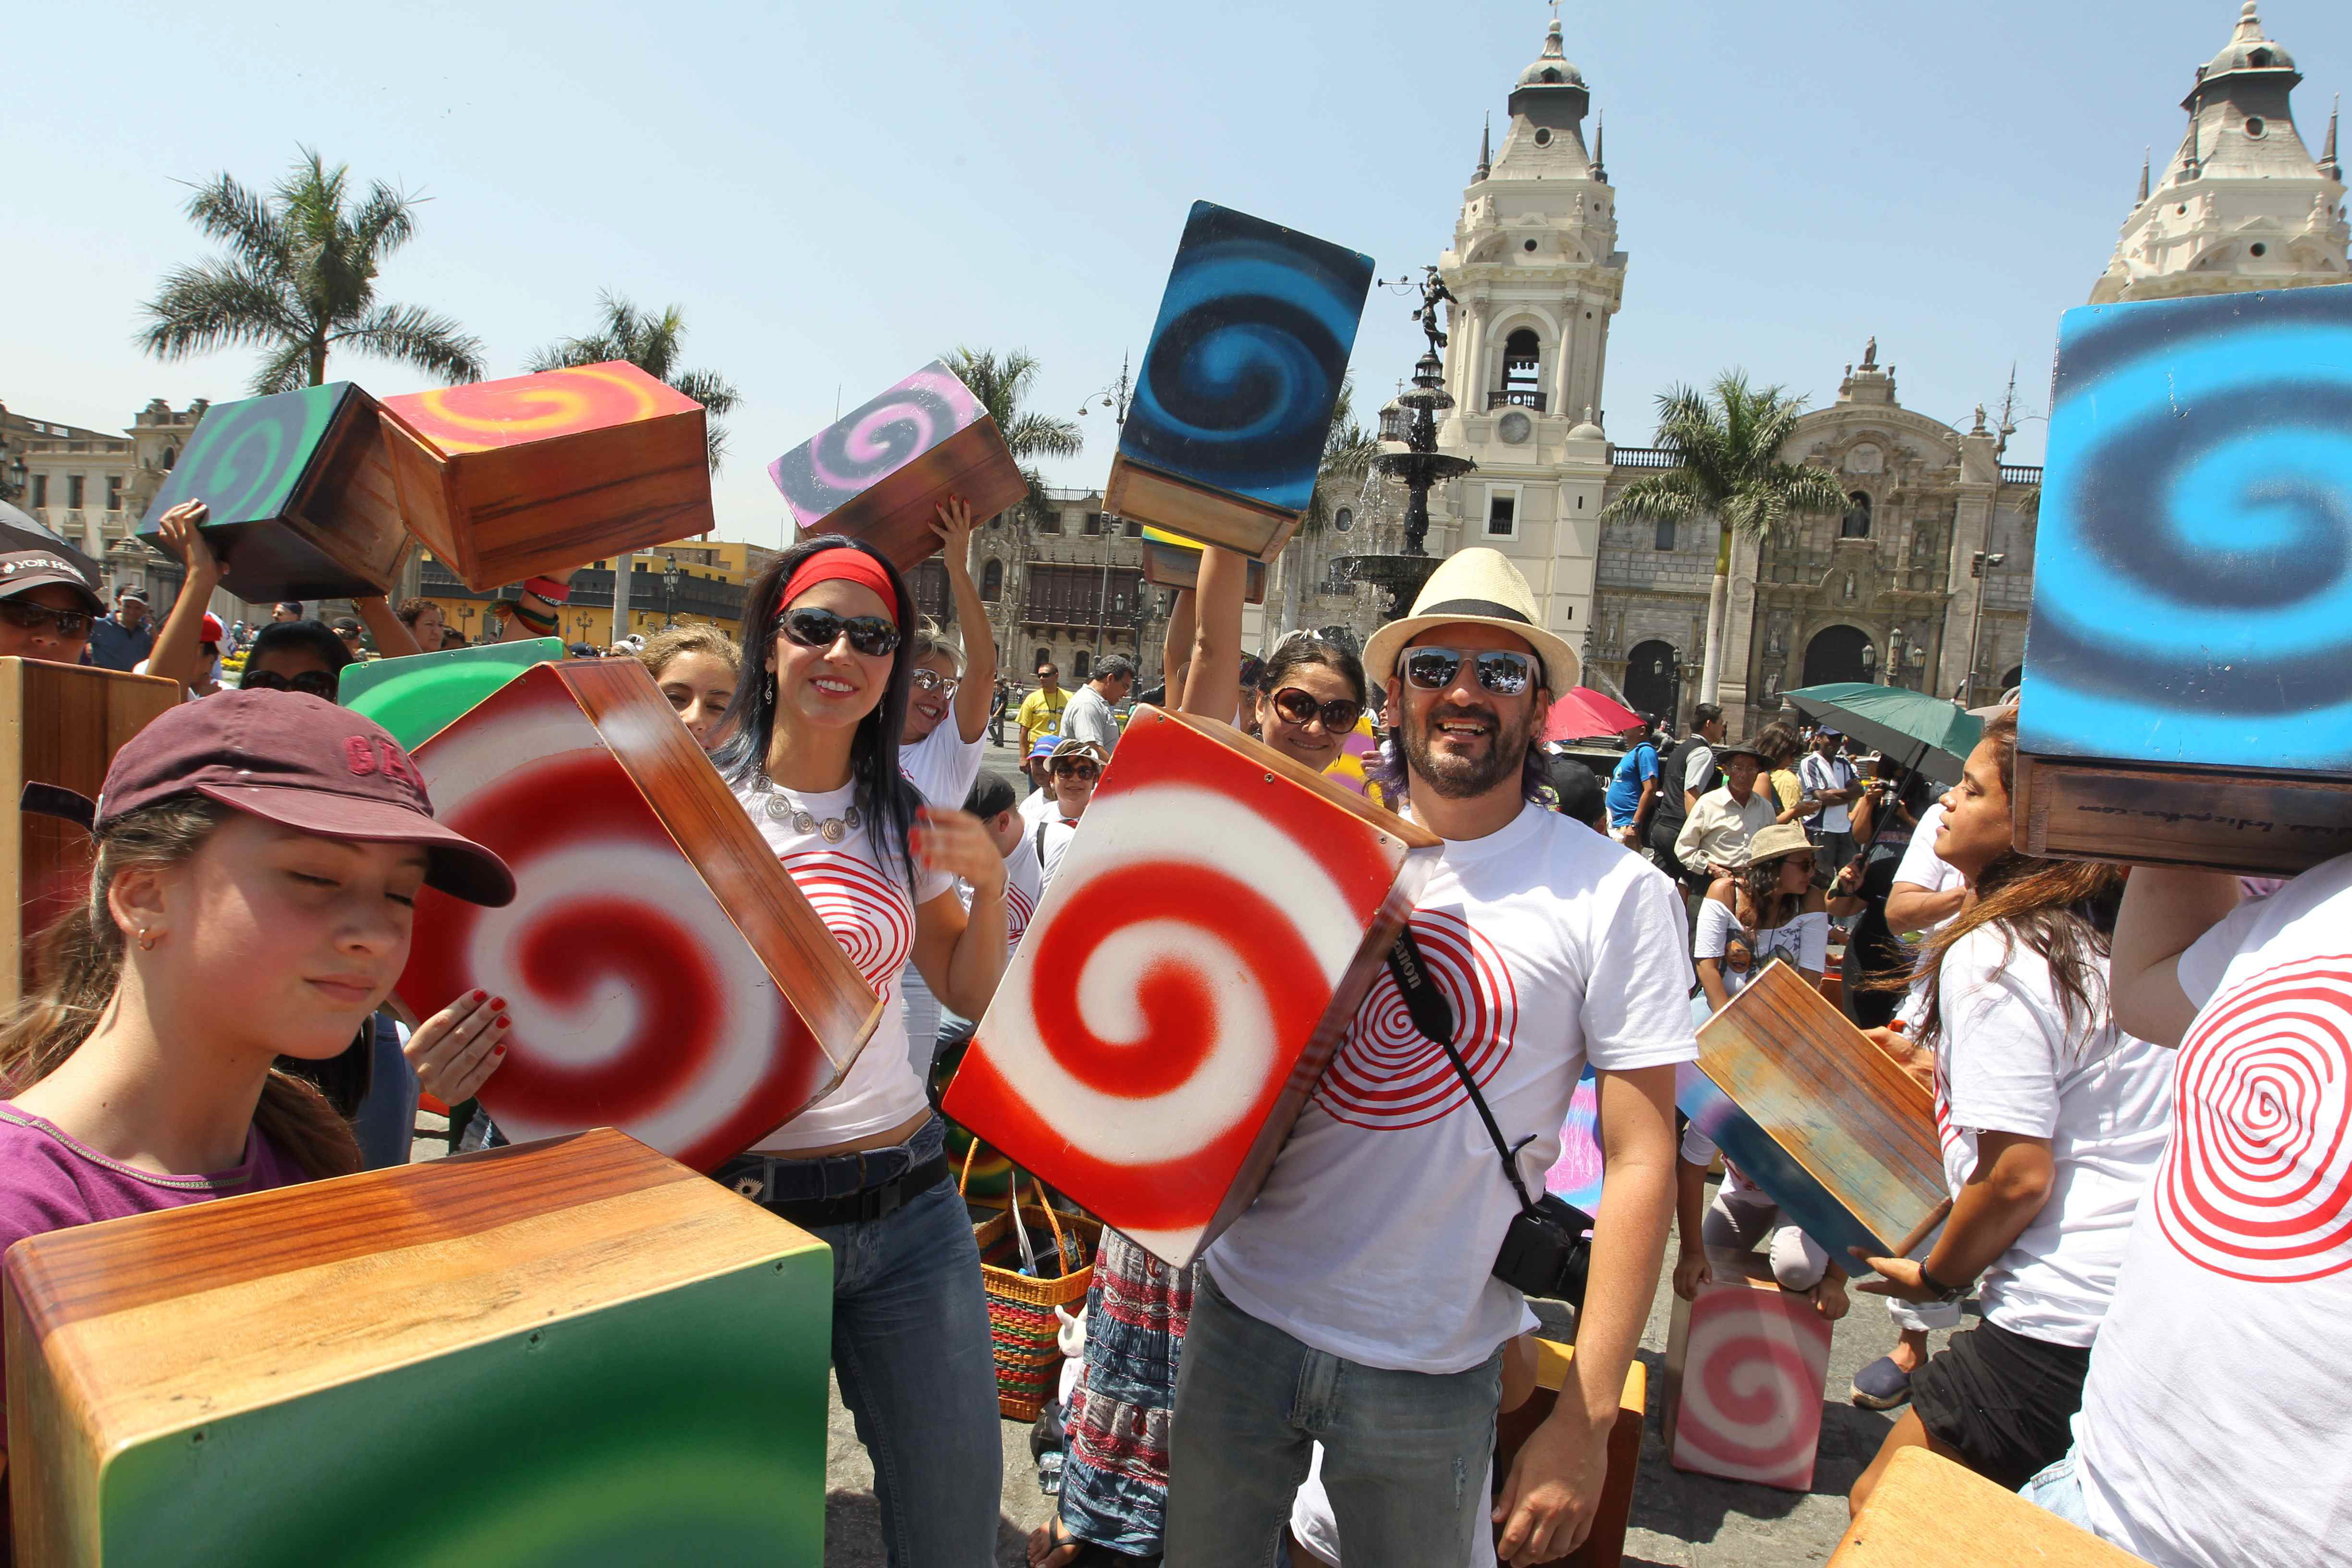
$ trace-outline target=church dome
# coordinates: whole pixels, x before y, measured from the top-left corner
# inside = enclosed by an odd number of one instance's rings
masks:
[[[2294,69],[2293,57],[2279,45],[2264,37],[2257,14],[2256,0],[2243,0],[2241,16],[2231,41],[2206,66],[2202,80],[2229,72],[2252,69]]]
[[[1591,410],[1587,409],[1587,417],[1570,429],[1568,434],[1568,438],[1573,440],[1606,440],[1606,435],[1604,429],[1590,418]]]
[[[1556,86],[1584,86],[1584,80],[1579,68],[1564,58],[1560,23],[1556,16],[1550,24],[1542,55],[1520,74],[1516,84],[1519,88]]]

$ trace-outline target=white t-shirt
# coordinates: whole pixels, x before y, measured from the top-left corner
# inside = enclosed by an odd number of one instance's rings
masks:
[[[1537,1324],[1520,1295],[1490,1274],[1517,1203],[1492,1143],[1444,1052],[1415,1030],[1392,979],[1381,970],[1254,1205],[1207,1250],[1207,1268],[1234,1305],[1318,1349],[1374,1367],[1444,1373],[1479,1365],[1505,1340]],[[1573,1090],[1586,1061],[1607,1072],[1696,1059],[1683,910],[1664,875],[1611,839],[1534,804],[1481,840],[1445,842],[1411,922],[1424,962],[1454,1009],[1456,1042],[1507,1141],[1537,1135],[1520,1155],[1521,1174],[1532,1192],[1557,1158]]]
[[[2046,962],[2021,942],[2011,951],[2004,933],[1988,926],[1968,933],[1944,955],[1940,979],[1943,1026],[1937,1044],[1934,1103],[1948,1181],[1955,1197],[1977,1165],[1979,1131],[2049,1138],[2055,1172],[2053,1189],[2037,1216],[1982,1276],[1977,1292],[1987,1321],[2048,1344],[2091,1345],[2112,1299],[2126,1235],[2164,1148],[2171,1121],[2170,1053],[2104,1023],[2095,1026],[2078,1013],[2071,1026],[2060,1011]],[[2097,1017],[2105,1017],[2105,962],[2096,960],[2093,997]]]
[[[1057,813],[1058,804],[1051,789],[1041,789],[1024,795],[1017,809],[1029,836],[1034,836],[1036,826],[1047,820],[1049,813]]]
[[[2242,904],[2184,952],[2177,966],[2183,991],[2202,1007],[2177,1055],[2173,1137],[2130,1232],[2112,1305],[2095,1349],[2074,1433],[2085,1506],[2099,1533],[2161,1568],[2237,1568],[2250,1564],[2342,1568],[2352,1563],[2352,1358],[2344,1353],[2352,1311],[2352,855],[2324,862],[2270,896]]]
[[[961,739],[952,709],[923,741],[898,749],[899,770],[930,806],[960,811],[968,798],[982,763],[985,735],[968,743]]]
[[[1727,963],[1721,976],[1727,995],[1734,995],[1774,956],[1783,957],[1794,966],[1818,973],[1825,971],[1828,921],[1825,911],[1801,912],[1780,926],[1759,930],[1752,938],[1752,961],[1746,971],[1735,971]],[[1724,958],[1731,941],[1744,935],[1734,909],[1710,897],[1701,900],[1693,948],[1694,959]]]
[[[1008,946],[1016,952],[1044,891],[1040,864],[1028,837],[1024,837],[1003,857],[1006,871],[1006,895]],[[968,910],[974,894],[971,884],[958,879],[958,896]]]
[[[1057,809],[1042,816],[1039,825],[1029,831],[1029,841],[1037,853],[1041,868],[1041,887],[1049,887],[1063,858],[1078,832],[1078,822],[1063,816]]]
[[[755,1144],[755,1152],[783,1153],[830,1145],[900,1125],[927,1106],[924,1085],[916,1075],[897,990],[912,951],[916,907],[950,890],[954,878],[917,867],[913,896],[906,889],[904,861],[895,848],[878,856],[866,815],[837,842],[794,829],[788,808],[782,820],[768,809],[771,802],[789,801],[820,821],[841,818],[855,802],[856,784],[821,794],[790,794],[778,788],[764,797],[741,785],[735,792],[756,827],[882,1002],[882,1018],[840,1085],[814,1105]]]
[[[1855,782],[1855,773],[1851,763],[1841,754],[1824,758],[1818,752],[1809,752],[1800,762],[1798,772],[1801,784],[1818,795],[1847,789]],[[1823,832],[1844,833],[1850,830],[1851,821],[1847,804],[1825,805],[1816,820]]]
[[[1922,814],[1895,873],[1894,880],[1921,887],[1933,893],[1962,885],[1963,875],[1937,856],[1934,846],[1944,816],[1940,798]]]

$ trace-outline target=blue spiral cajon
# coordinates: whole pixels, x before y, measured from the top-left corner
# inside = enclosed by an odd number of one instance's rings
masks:
[[[1107,511],[1265,560],[1281,550],[1308,503],[1370,282],[1373,262],[1366,256],[1205,201],[1192,207],[1105,491]]]
[[[2260,873],[2289,873],[2352,848],[2352,285],[2074,309],[2061,320],[2020,727],[2016,837],[2030,853],[2178,863]]]

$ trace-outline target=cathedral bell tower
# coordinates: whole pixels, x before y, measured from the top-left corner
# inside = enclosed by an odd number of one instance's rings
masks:
[[[1459,213],[1453,245],[1439,259],[1440,275],[1454,298],[1444,378],[1456,407],[1438,435],[1441,449],[1475,459],[1476,473],[1449,485],[1432,551],[1489,545],[1515,558],[1546,607],[1547,625],[1574,646],[1590,628],[1602,493],[1611,464],[1601,414],[1608,330],[1622,301],[1626,257],[1617,247],[1617,196],[1606,175],[1600,127],[1586,140],[1591,95],[1580,70],[1564,57],[1560,24],[1554,18],[1538,58],[1520,73],[1507,100],[1509,120],[1497,152],[1486,135]]]

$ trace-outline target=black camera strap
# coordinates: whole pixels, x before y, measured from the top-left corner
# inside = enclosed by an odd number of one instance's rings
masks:
[[[1387,958],[1387,966],[1402,996],[1409,1014],[1421,1033],[1442,1048],[1462,1081],[1502,1162],[1507,1178],[1519,1199],[1524,1213],[1537,1208],[1516,1164],[1516,1150],[1507,1143],[1486,1100],[1452,1038],[1455,1024],[1452,1005],[1430,979],[1409,925],[1402,930]]]

